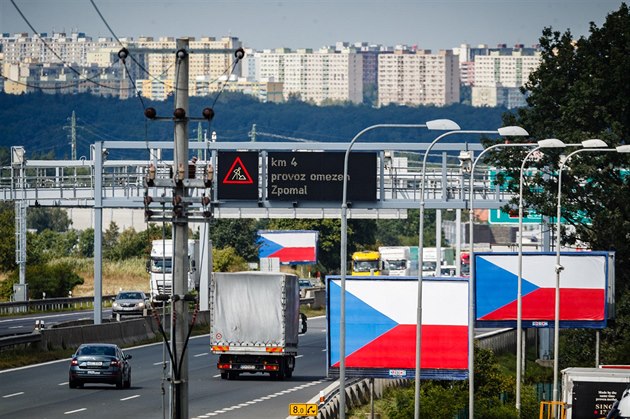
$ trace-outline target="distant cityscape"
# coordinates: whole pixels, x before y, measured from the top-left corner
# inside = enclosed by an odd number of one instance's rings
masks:
[[[283,48],[256,50],[246,48],[238,38],[230,36],[218,39],[213,37],[190,38],[189,96],[210,96],[221,90],[251,95],[263,102],[303,101],[320,106],[349,103],[356,104],[364,103],[377,107],[390,105],[413,106],[445,106],[461,102],[478,107],[498,107],[514,108],[524,106],[526,97],[519,90],[541,63],[540,47],[536,45],[529,47],[519,44],[510,47],[505,44],[472,46],[464,44],[452,49],[435,52],[406,45],[386,46],[361,42],[353,43],[339,42],[332,46],[315,49],[292,49]],[[4,33],[0,35],[0,90],[8,94],[20,94],[39,91],[52,94],[88,93],[124,99],[138,95],[153,100],[166,100],[175,90],[174,82],[177,66],[175,61],[176,39],[169,37],[119,38],[93,38],[81,32],[55,34]],[[238,61],[233,52],[240,47],[245,49],[245,57]],[[128,57],[120,53],[124,46],[129,52]]]

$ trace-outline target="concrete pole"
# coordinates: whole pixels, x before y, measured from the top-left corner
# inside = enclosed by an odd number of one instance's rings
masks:
[[[95,188],[94,203],[94,297],[94,324],[102,324],[102,258],[103,254],[102,249],[102,235],[103,229],[102,225],[103,217],[103,209],[102,205],[103,187],[102,177],[103,167],[103,153],[102,142],[95,142],[94,151],[94,184]]]
[[[186,112],[183,117],[175,118],[174,175],[176,180],[173,192],[174,197],[173,248],[173,295],[171,299],[173,313],[171,343],[171,347],[174,358],[173,372],[178,372],[179,377],[173,376],[172,398],[173,404],[172,417],[176,419],[188,418],[188,366],[187,357],[183,350],[189,327],[188,304],[183,298],[188,292],[188,221],[186,215],[186,205],[182,202],[187,193],[183,181],[188,178],[188,153],[189,149],[188,138],[188,83],[189,75],[188,48],[189,42],[188,38],[177,39],[175,97],[175,110],[182,109]],[[179,204],[182,208],[181,212],[176,208]],[[183,200],[178,203],[178,196]]]

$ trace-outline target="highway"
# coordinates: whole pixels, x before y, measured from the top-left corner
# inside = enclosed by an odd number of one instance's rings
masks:
[[[88,418],[92,419],[109,418],[152,418],[169,417],[168,413],[164,413],[163,405],[169,403],[168,383],[163,382],[163,344],[152,344],[124,350],[132,356],[132,385],[130,389],[118,390],[115,386],[88,384],[82,389],[68,389],[68,359],[0,372],[0,417],[23,418]],[[265,375],[246,375],[235,381],[221,380],[216,367],[217,357],[209,352],[209,341],[207,335],[192,338],[188,346],[189,378],[189,418],[207,418],[217,416],[223,418],[287,418],[289,403],[305,403],[331,383],[326,378],[326,320],[322,317],[309,319],[307,334],[300,336],[299,353],[293,377],[284,381],[276,381]],[[167,391],[166,395],[162,398],[162,387]]]
[[[0,318],[0,337],[20,334],[31,333],[35,328],[37,320],[44,321],[45,327],[48,328],[55,324],[85,319],[90,320],[94,320],[94,314],[93,310],[84,310],[82,311],[73,311],[54,313],[42,313],[26,315],[18,315],[10,317],[4,317]],[[102,315],[104,320],[111,317],[111,309],[104,309]]]

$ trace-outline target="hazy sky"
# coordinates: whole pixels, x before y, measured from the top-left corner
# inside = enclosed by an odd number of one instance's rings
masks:
[[[618,10],[622,3],[618,0],[332,0],[126,0],[93,0],[114,32],[118,37],[159,36],[210,36],[219,38],[228,35],[238,37],[245,46],[257,49],[282,47],[299,48],[317,48],[341,41],[355,42],[360,41],[391,46],[400,44],[413,45],[434,51],[456,47],[463,43],[474,45],[485,43],[493,46],[500,43],[511,45],[521,43],[530,46],[537,43],[543,28],[549,26],[563,32],[569,28],[574,36],[588,35],[589,22],[594,22],[600,28],[608,13]],[[13,0],[38,32],[67,31],[77,30],[93,37],[112,36],[89,0]],[[31,32],[28,26],[18,13],[10,0],[0,0],[0,33]]]

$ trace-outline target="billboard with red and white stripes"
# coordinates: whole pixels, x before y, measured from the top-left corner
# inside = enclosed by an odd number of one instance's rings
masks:
[[[414,378],[415,368],[418,280],[412,277],[378,277],[346,277],[346,346],[346,375],[356,377]],[[468,329],[468,281],[463,278],[426,278],[423,282],[422,309],[422,335],[421,358],[422,378],[447,379],[465,379],[467,375],[468,349],[467,337]],[[340,308],[341,286],[339,276],[328,276],[327,280],[328,314],[328,370],[331,375],[338,374],[340,358]]]
[[[560,327],[604,328],[614,302],[614,254],[607,252],[562,252],[560,259],[562,270],[560,274]],[[476,327],[512,327],[516,325],[517,317],[519,257],[517,253],[474,253]],[[523,327],[553,327],[555,321],[556,253],[522,253],[521,268],[521,306]]]

